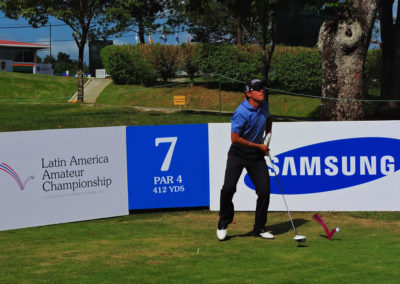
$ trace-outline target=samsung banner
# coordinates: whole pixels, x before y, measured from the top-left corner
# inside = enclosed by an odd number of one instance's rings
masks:
[[[274,123],[272,139],[270,145],[273,165],[267,160],[271,182],[271,193],[270,211],[281,211],[285,209],[275,175],[277,175],[291,210],[304,211],[361,211],[400,210],[400,121],[375,122],[365,121],[363,122],[318,122]],[[210,173],[210,210],[219,210],[219,196],[223,181],[227,155],[230,144],[230,124],[209,124]],[[252,182],[246,172],[244,171],[239,181],[234,200],[236,210],[250,211],[255,210],[256,196]]]
[[[126,163],[126,146],[125,127],[105,127],[96,128],[35,131],[0,133],[0,230],[28,227],[124,215],[129,214],[128,207]]]
[[[129,209],[144,209],[209,206],[208,135],[208,125],[203,125],[179,125],[157,126],[143,126],[127,127],[127,149],[128,169]]]

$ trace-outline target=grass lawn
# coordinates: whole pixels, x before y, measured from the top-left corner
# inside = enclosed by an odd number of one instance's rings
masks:
[[[230,122],[230,115],[208,114],[162,113],[164,112],[144,111],[138,110],[131,107],[115,106],[93,106],[82,104],[60,103],[49,104],[15,103],[0,103],[0,132],[11,131],[34,130],[45,129],[68,128],[91,127],[116,126],[153,125],[182,124],[199,124],[213,122]]]
[[[73,96],[77,89],[77,78],[52,76],[39,74],[30,74],[10,72],[0,72],[0,103],[12,101],[66,101]]]
[[[229,227],[230,240],[218,242],[215,233],[218,213],[205,210],[133,213],[129,216],[0,232],[0,283],[159,283],[400,283],[400,212],[324,212],[320,213],[330,228],[341,227],[330,242],[321,227],[313,218],[312,212],[292,212],[299,234],[307,236],[306,246],[297,248],[286,212],[273,212],[269,214],[268,226],[277,237],[273,240],[265,240],[244,235],[251,229],[255,214],[251,212],[238,212],[235,216],[235,223]],[[99,105],[72,104],[63,102],[72,96],[76,89],[76,79],[24,74],[0,72],[0,131],[13,131],[43,129],[129,125],[183,124],[190,123],[229,122],[231,115],[160,112],[136,110],[132,105],[172,108],[173,95],[187,95],[188,107],[219,110],[219,90],[198,86],[191,88],[184,85],[147,89],[137,86],[121,86],[111,85],[103,92],[98,101]],[[279,95],[270,95],[271,113],[276,116],[288,116],[296,118],[314,118],[318,112],[319,100]],[[222,96],[222,111],[232,111],[243,99],[243,93],[223,91]],[[46,102],[56,99],[61,102]],[[6,102],[14,99],[20,102]]]
[[[254,218],[254,212],[240,212],[235,215],[236,224],[232,224],[228,229],[229,240],[222,242],[217,241],[215,233],[218,214],[207,210],[190,211],[136,213],[123,217],[0,232],[0,283],[107,283],[297,283],[398,283],[400,275],[399,242],[400,228],[399,213],[384,213],[368,215],[361,213],[319,213],[330,227],[338,226],[341,230],[329,241],[321,227],[313,218],[311,212],[294,212],[293,216],[299,233],[308,237],[304,247],[297,247],[286,212],[273,212],[269,214],[269,225],[276,238],[272,240],[244,236],[251,228]]]
[[[112,83],[106,87],[97,100],[97,104],[118,105],[130,105],[148,107],[179,109],[179,106],[174,106],[173,96],[186,96],[186,105],[181,109],[194,109],[220,111],[220,102],[219,89],[212,89],[199,84],[192,87],[188,87],[187,83],[154,88],[146,88],[136,85],[116,85]],[[306,98],[275,94],[271,94],[269,101],[271,114],[277,116],[285,116],[297,118],[315,118],[319,116],[318,109],[320,103],[319,99]],[[241,92],[227,91],[221,90],[221,111],[233,112],[236,108],[244,99],[244,94]]]

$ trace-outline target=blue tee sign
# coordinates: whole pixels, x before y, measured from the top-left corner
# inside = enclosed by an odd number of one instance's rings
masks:
[[[190,207],[209,206],[209,169],[208,146],[208,125],[179,125],[157,126],[129,126],[126,133],[127,143],[128,186],[129,196],[129,209],[144,209]]]

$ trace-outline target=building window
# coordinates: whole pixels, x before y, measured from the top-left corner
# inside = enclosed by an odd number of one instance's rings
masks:
[[[12,50],[5,48],[1,48],[0,51],[0,59],[7,60],[13,60],[13,50]]]
[[[23,62],[33,62],[34,60],[33,55],[33,51],[31,50],[26,50],[28,51],[24,51],[24,57]]]
[[[24,62],[24,52],[21,50],[16,50],[14,54],[14,62]]]

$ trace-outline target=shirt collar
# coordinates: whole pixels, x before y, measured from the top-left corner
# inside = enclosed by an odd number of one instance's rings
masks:
[[[250,110],[258,110],[252,106],[246,98],[243,103],[243,106]]]
[[[258,108],[253,107],[246,98],[243,103],[242,103],[244,107],[250,110],[255,111],[260,111],[265,101],[262,102]]]

